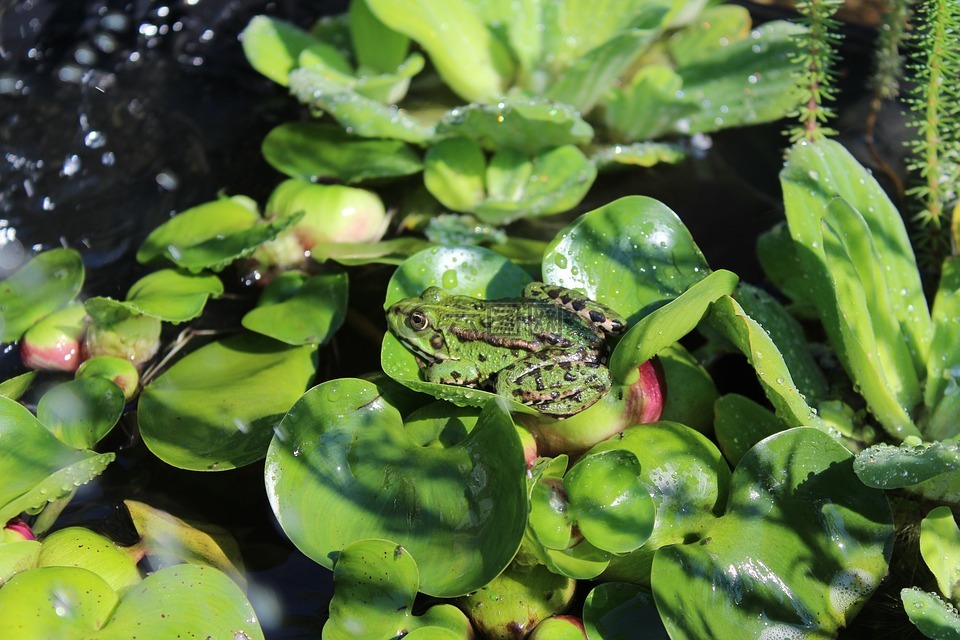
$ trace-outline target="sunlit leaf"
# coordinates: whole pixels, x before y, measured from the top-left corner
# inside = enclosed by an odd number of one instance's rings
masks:
[[[60,440],[70,446],[79,449],[92,449],[115,426],[122,414],[125,403],[123,391],[114,382],[101,378],[92,378],[88,377],[62,383],[53,387],[42,396],[37,406],[37,416],[44,426]]]
[[[927,637],[936,640],[960,640],[960,614],[954,606],[932,593],[925,592],[918,588],[906,588],[901,591],[901,598],[910,621]]]
[[[245,314],[241,321],[245,328],[291,345],[325,344],[340,327],[346,314],[347,300],[347,272],[319,274],[310,278],[294,276],[300,281],[295,291],[278,299],[269,300],[271,287],[280,284],[276,280],[266,288],[258,306]]]
[[[108,538],[83,527],[69,527],[55,531],[44,538],[37,562],[37,567],[78,567],[92,571],[108,583],[113,590],[118,592],[141,582],[141,576],[135,560]]]
[[[0,283],[0,343],[12,342],[20,338],[26,330],[44,317],[72,301],[81,290],[84,279],[84,268],[80,254],[72,249],[54,249],[37,255]]]
[[[289,73],[298,66],[298,60],[303,52],[307,51],[323,60],[327,66],[347,75],[351,71],[348,63],[334,48],[288,22],[271,17],[261,15],[253,18],[241,34],[240,38],[245,55],[253,68],[280,85],[287,86]]]

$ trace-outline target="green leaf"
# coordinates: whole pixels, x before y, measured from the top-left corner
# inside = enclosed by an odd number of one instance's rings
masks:
[[[329,113],[343,128],[358,136],[369,138],[384,138],[419,144],[427,143],[434,135],[433,128],[417,120],[403,110],[393,105],[387,105],[377,100],[364,96],[352,87],[338,80],[331,79],[323,72],[314,68],[299,68],[290,74],[290,91],[300,102]]]
[[[660,163],[677,164],[686,159],[687,153],[681,145],[668,143],[639,142],[637,143],[602,147],[593,153],[590,160],[601,170],[612,165],[621,165],[647,167],[648,168]]]
[[[543,281],[583,291],[590,298],[611,306],[633,323],[668,300],[676,297],[709,273],[709,267],[687,229],[674,212],[657,200],[641,196],[628,196],[582,215],[560,232],[548,246],[543,258]]]
[[[338,553],[333,571],[334,593],[329,606],[329,617],[323,628],[323,640],[351,640],[355,638],[386,638],[398,636],[408,637],[411,631],[448,630],[453,638],[466,638],[470,632],[470,624],[464,615],[454,605],[444,604],[433,606],[422,615],[414,616],[412,611],[420,580],[418,566],[409,551],[389,540],[367,539],[351,543]],[[440,634],[437,640],[443,640],[447,636]]]
[[[668,390],[663,404],[660,420],[678,422],[708,435],[713,430],[714,416],[714,403],[719,396],[717,387],[709,373],[694,356],[681,345],[677,343],[658,352],[657,359],[663,371],[664,389]]]
[[[617,554],[627,553],[636,549],[646,542],[653,530],[656,507],[640,476],[641,464],[632,452],[620,449],[587,454],[577,462],[563,478],[571,514],[584,538],[599,549]]]
[[[244,328],[267,336],[290,345],[325,344],[342,325],[346,314],[348,286],[346,272],[322,274],[307,278],[304,274],[288,272],[267,286],[257,307],[245,314],[241,321]],[[273,292],[277,287],[286,288],[289,279],[296,279],[295,291],[288,291],[279,299],[271,299]]]
[[[311,258],[317,262],[331,260],[346,266],[354,266],[366,264],[379,264],[398,265],[414,254],[430,247],[431,243],[421,238],[412,236],[391,239],[377,242],[357,243],[344,243],[336,242],[315,244],[311,249]]]
[[[407,176],[418,172],[423,168],[418,155],[405,143],[399,140],[381,140],[357,138],[345,133],[340,127],[327,124],[296,122],[288,122],[275,127],[264,138],[261,149],[264,157],[271,166],[290,177],[309,181],[332,180],[353,184],[368,180]],[[356,2],[351,5],[362,6],[364,2]]]
[[[447,597],[467,593],[491,581],[510,561],[518,549],[526,522],[527,506],[523,450],[509,415],[497,402],[489,403],[469,436],[443,449],[418,447],[404,430],[399,412],[384,401],[376,387],[362,380],[344,379],[325,382],[305,393],[283,420],[268,452],[265,475],[269,499],[283,530],[303,553],[330,569],[336,553],[354,541],[375,537],[394,540],[412,554],[420,569],[420,590],[426,594]]]
[[[480,102],[492,100],[504,92],[507,80],[513,72],[508,51],[486,27],[474,11],[471,3],[466,0],[419,0],[404,2],[393,0],[366,0],[368,7],[377,18],[393,30],[412,38],[427,53],[440,76],[453,91],[465,99]]]
[[[737,276],[725,269],[711,273],[692,285],[675,299],[645,316],[626,333],[617,345],[610,358],[609,367],[614,379],[626,385],[635,374],[636,367],[691,332],[706,314],[711,305],[717,300],[732,293],[738,282]]]
[[[960,441],[916,444],[902,444],[898,446],[883,444],[875,445],[857,454],[854,467],[858,477],[867,486],[890,490],[915,485],[947,473],[954,475],[960,470]]]
[[[704,528],[713,522],[714,516],[726,502],[730,480],[730,471],[716,446],[704,436],[684,425],[667,421],[628,427],[620,437],[612,438],[594,447],[589,453],[623,450],[632,453],[640,463],[639,480],[647,486],[656,508],[654,528],[644,546],[631,553],[611,559],[609,568],[603,574],[604,579],[649,584],[653,553],[659,548],[680,543],[700,535]]]
[[[648,590],[633,584],[613,582],[606,582],[598,585],[590,591],[584,604],[583,615],[583,624],[588,640],[634,640],[641,632],[644,640],[667,640],[668,637],[659,616],[652,596]]]
[[[145,443],[152,452],[167,463],[180,468],[195,470],[225,470],[246,465],[263,457],[276,427],[283,415],[309,385],[315,373],[315,345],[291,347],[255,334],[245,333],[206,345],[184,357],[146,387],[141,394],[138,407],[140,429]]]
[[[101,378],[83,378],[62,383],[53,387],[42,396],[37,405],[37,416],[41,423],[62,442],[77,449],[91,449],[113,429],[122,414],[125,403],[123,391],[114,382]]]
[[[883,275],[890,298],[890,308],[881,311],[896,318],[910,350],[917,373],[922,374],[926,366],[932,327],[912,248],[899,212],[873,177],[844,148],[834,141],[825,140],[815,143],[798,144],[791,148],[786,164],[780,176],[789,228],[796,245],[808,289],[805,296],[822,314],[821,318],[834,346],[843,360],[847,357],[840,337],[832,282],[828,274],[823,246],[823,227],[820,220],[827,214],[830,204],[840,198],[861,215],[869,230],[876,250],[877,268]]]
[[[424,183],[428,191],[447,208],[456,211],[472,211],[485,197],[484,172],[486,161],[482,150],[476,142],[464,137],[453,137],[438,142],[429,148],[424,159]]]
[[[754,369],[765,394],[775,409],[777,417],[788,426],[812,426],[833,433],[808,404],[794,381],[782,355],[771,337],[759,323],[748,315],[733,297],[724,297],[713,303],[708,319],[711,328],[717,331],[743,354]]]
[[[26,391],[30,386],[37,375],[37,371],[29,371],[29,372],[21,374],[0,382],[0,396],[14,400],[19,399]]]
[[[14,575],[35,567],[41,546],[40,542],[36,540],[16,540],[7,542],[0,542],[0,587]]]
[[[933,331],[926,371],[924,403],[929,408],[937,407],[946,395],[953,394],[956,387],[956,380],[960,375],[960,308],[960,258],[952,257],[945,260],[942,269],[940,282],[934,299],[932,313]],[[946,434],[930,434],[931,438],[942,439]],[[959,421],[955,417],[952,421],[956,424]]]
[[[663,64],[651,64],[640,68],[629,81],[609,91],[605,97],[604,112],[605,123],[614,133],[616,137],[624,141],[643,140],[658,137],[674,130],[689,128],[689,118],[696,112],[698,105],[682,91],[683,80],[675,70]]]
[[[45,537],[37,560],[37,567],[78,567],[92,571],[106,581],[113,590],[118,592],[142,582],[136,561],[108,538],[83,527],[68,527],[59,530]]]
[[[383,24],[371,11],[365,0],[358,0],[350,3],[348,10],[348,19],[350,31],[350,38],[357,61],[361,68],[366,68],[383,73],[391,72],[399,66],[406,56],[410,45],[410,39]]]
[[[952,604],[945,602],[935,594],[925,592],[917,587],[902,589],[901,596],[905,610],[911,622],[927,637],[936,640],[960,640],[960,614]]]
[[[101,454],[74,449],[56,439],[25,407],[7,398],[0,398],[0,476],[5,479],[0,485],[0,522],[4,522],[24,511],[36,509],[73,491],[79,486],[88,482],[101,473],[114,458],[114,453]]]
[[[520,97],[512,99],[505,98],[493,104],[472,104],[455,108],[447,113],[436,125],[437,135],[463,136],[472,139],[485,149],[495,151],[510,149],[530,156],[551,148],[566,145],[585,145],[593,139],[594,131],[575,108],[567,104],[536,97]]]
[[[240,36],[245,56],[252,66],[259,72],[273,81],[283,86],[288,86],[288,76],[299,64],[299,59],[304,51],[309,51],[311,55],[323,60],[325,65],[344,74],[351,74],[349,64],[335,48],[319,40],[308,33],[285,21],[262,15],[253,17]]]
[[[762,440],[788,428],[788,425],[776,417],[774,413],[751,399],[737,394],[729,394],[719,398],[715,404],[715,426],[716,439],[727,460],[733,465],[737,465],[750,449]]]
[[[834,637],[840,627],[847,626],[887,572],[894,534],[892,515],[883,492],[863,486],[854,476],[851,454],[822,431],[798,427],[765,439],[746,454],[732,476],[730,498],[725,514],[703,528],[698,540],[662,548],[656,552],[651,579],[655,601],[668,633],[672,639],[781,637],[802,634],[823,638]]]
[[[124,315],[124,309],[131,314],[147,315],[166,322],[181,323],[198,317],[202,312],[210,295],[217,298],[223,294],[223,284],[219,277],[210,274],[202,275],[170,269],[163,269],[147,275],[136,282],[129,290],[125,301],[117,301],[107,298],[90,298],[85,303],[88,314],[98,321],[109,323],[116,317]]]
[[[935,577],[940,591],[949,601],[956,601],[960,595],[960,531],[954,519],[952,511],[949,507],[941,506],[930,511],[921,523],[920,542],[920,550],[926,564]]]
[[[0,343],[8,343],[19,339],[25,331],[41,319],[72,301],[81,290],[84,279],[84,268],[80,254],[72,249],[53,249],[37,255],[0,283]]]

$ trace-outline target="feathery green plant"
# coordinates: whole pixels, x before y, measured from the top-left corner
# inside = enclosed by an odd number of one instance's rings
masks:
[[[798,75],[798,82],[803,98],[798,108],[793,114],[799,122],[789,130],[790,139],[795,142],[801,140],[815,141],[835,134],[835,130],[824,125],[835,115],[833,108],[828,105],[836,96],[834,64],[837,58],[836,48],[841,38],[837,29],[838,23],[833,17],[843,0],[798,0],[795,5],[808,29],[796,36],[798,47],[792,59],[802,68]]]
[[[911,38],[914,51],[909,68],[916,82],[908,101],[912,116],[911,126],[916,129],[916,136],[908,143],[913,157],[908,168],[919,176],[920,183],[907,191],[922,207],[916,216],[922,227],[928,230],[927,240],[946,242],[944,224],[950,224],[954,253],[958,244],[958,221],[944,220],[948,208],[957,199],[957,182],[960,177],[960,84],[956,81],[960,73],[960,5],[954,0],[926,0],[915,4],[916,21],[915,36]]]

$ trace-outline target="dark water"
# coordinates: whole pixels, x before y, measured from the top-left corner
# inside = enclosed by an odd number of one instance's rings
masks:
[[[182,0],[151,1],[0,0],[0,279],[32,250],[63,245],[80,249],[89,270],[87,293],[120,297],[139,272],[132,256],[146,234],[172,213],[211,199],[220,191],[247,194],[262,203],[281,177],[260,158],[259,141],[274,125],[303,115],[293,98],[248,67],[236,38],[251,16],[268,12],[307,26],[318,16],[342,10],[345,1]],[[157,461],[136,438],[133,415],[105,443],[118,451],[118,459],[98,481],[85,488],[62,520],[106,529],[119,538],[131,535],[117,506],[124,499],[137,499],[180,516],[222,525],[239,539],[250,576],[250,594],[269,638],[318,638],[331,592],[330,574],[298,552],[280,533],[266,500],[261,464],[230,472],[201,474],[179,471]],[[583,206],[587,210],[622,195],[641,194],[659,198],[682,216],[713,267],[731,269],[752,282],[761,278],[752,246],[757,235],[782,218],[777,176],[785,143],[778,124],[717,133],[684,164],[604,175]],[[355,375],[378,365],[379,353],[348,323],[328,352],[323,370],[327,377]],[[376,290],[388,273],[377,268],[350,273],[354,301],[366,315],[377,315]],[[548,239],[570,219],[553,217],[520,228],[526,233]]]

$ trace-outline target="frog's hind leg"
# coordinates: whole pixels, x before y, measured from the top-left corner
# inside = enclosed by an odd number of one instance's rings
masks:
[[[528,355],[497,373],[494,389],[497,393],[532,407],[544,414],[561,418],[576,414],[592,405],[605,395],[611,386],[612,380],[608,369],[598,361],[583,352],[558,349],[549,349]]]
[[[532,282],[526,286],[523,292],[523,296],[530,299],[546,301],[577,315],[594,327],[596,331],[611,335],[617,335],[624,332],[626,328],[626,320],[612,309],[574,290],[556,285],[551,285],[540,282]]]

